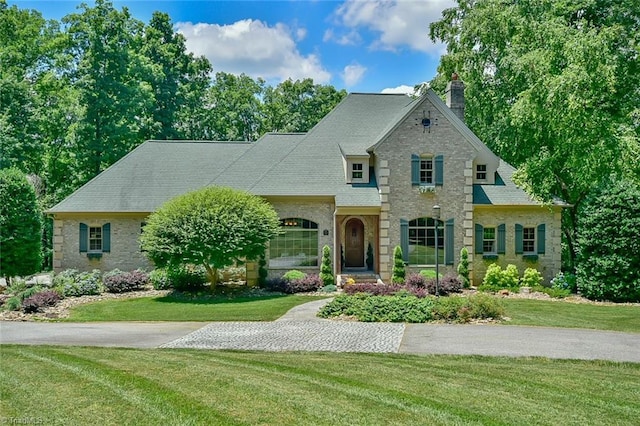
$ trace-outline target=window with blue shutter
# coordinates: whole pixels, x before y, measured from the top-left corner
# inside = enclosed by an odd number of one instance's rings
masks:
[[[107,223],[102,226],[102,252],[110,252],[110,223]]]
[[[454,220],[453,218],[446,221],[445,226],[445,265],[454,265]]]
[[[443,155],[437,155],[435,158],[435,185],[440,186],[444,185],[443,184],[444,178],[444,160]]]
[[[497,231],[497,253],[500,254],[505,254],[506,252],[506,228],[505,224],[502,224],[498,226]]]
[[[409,256],[409,238],[408,221],[401,218],[400,223],[400,234],[401,244],[400,244],[403,256],[403,261],[408,264]]]
[[[516,224],[515,227],[515,254],[523,254],[524,250],[523,245],[523,238],[524,228],[521,224]]]
[[[540,254],[545,254],[545,244],[546,232],[546,228],[545,224],[540,224],[537,228],[537,253]]]
[[[420,158],[417,154],[412,154],[411,157],[411,182],[413,186],[421,185],[420,184]]]
[[[476,223],[475,228],[475,253],[478,254],[482,254],[483,252],[483,245],[484,229],[482,225]]]
[[[84,253],[88,252],[88,225],[84,224],[85,223],[80,223],[79,226],[79,252]]]

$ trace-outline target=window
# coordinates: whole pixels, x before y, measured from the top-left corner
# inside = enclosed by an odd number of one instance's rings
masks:
[[[283,229],[283,233],[275,237],[270,241],[269,250],[269,268],[288,268],[306,266],[318,266],[318,224],[309,220],[298,218],[287,218],[280,221],[280,225]]]
[[[536,231],[534,227],[523,227],[523,253],[536,253],[535,239]]]
[[[487,168],[486,164],[480,164],[476,165],[476,179],[479,180],[486,180],[487,176]]]
[[[353,164],[352,165],[352,179],[362,179],[363,177],[363,164],[361,163],[355,163]]]
[[[102,251],[102,227],[89,227],[89,252],[98,252]]]
[[[433,162],[433,158],[421,158],[420,163],[420,184],[425,185],[434,185],[433,173],[434,175]]]
[[[408,222],[408,263],[412,265],[436,265],[436,232],[435,228],[436,222],[433,218],[418,218]],[[438,224],[438,263],[445,263],[444,254],[445,229],[441,220]]]
[[[492,227],[485,227],[483,233],[483,253],[496,253],[496,228]]]

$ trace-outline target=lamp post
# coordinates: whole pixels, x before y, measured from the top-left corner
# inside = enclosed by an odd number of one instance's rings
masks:
[[[433,210],[435,225],[435,261],[436,267],[435,269],[436,277],[435,293],[437,297],[439,294],[439,237],[438,233],[439,229],[440,211],[440,206],[438,205],[433,206]]]

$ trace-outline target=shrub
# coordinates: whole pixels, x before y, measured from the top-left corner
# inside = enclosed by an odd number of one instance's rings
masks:
[[[491,263],[488,267],[483,280],[482,287],[491,290],[497,290],[501,288],[502,280],[502,269],[497,263]]]
[[[439,298],[435,303],[433,309],[433,320],[440,320],[457,323],[469,322],[470,316],[469,302],[467,298],[457,297],[448,297],[444,298]]]
[[[57,281],[60,283],[55,286],[64,297],[76,297],[86,295],[96,295],[102,293],[101,276],[101,271],[96,269],[91,272],[78,272],[74,270],[69,270],[62,278]]]
[[[367,283],[355,283],[347,285],[343,288],[344,293],[348,295],[354,295],[360,293],[365,293],[371,295],[390,295],[394,294],[402,288],[402,286],[398,284],[394,284],[388,285],[389,284]]]
[[[516,265],[508,264],[506,268],[501,274],[501,288],[517,288],[519,285],[519,272]]]
[[[123,293],[143,289],[149,281],[149,277],[147,273],[141,270],[137,270],[129,272],[125,272],[115,269],[103,275],[103,284],[107,291],[113,293]]]
[[[586,199],[578,217],[576,243],[577,241],[576,272],[580,292],[589,299],[608,300],[619,302],[640,302],[640,240],[637,233],[640,228],[640,186],[633,182],[621,181],[614,183],[608,182]]]
[[[335,280],[333,274],[331,259],[331,254],[329,246],[325,245],[323,249],[322,261],[320,273],[320,277],[325,287],[326,286],[335,284]]]
[[[394,263],[392,271],[392,283],[403,283],[405,279],[405,267],[402,250],[400,246],[396,246],[393,253]]]
[[[532,288],[533,291],[544,293],[548,295],[553,298],[564,298],[570,295],[571,291],[567,289],[556,288],[552,287],[545,287],[541,285],[538,285]]]
[[[526,268],[523,275],[521,282],[521,286],[526,287],[534,287],[539,286],[543,279],[541,275],[536,268]]]
[[[561,271],[556,274],[556,275],[551,281],[551,287],[555,289],[569,290],[572,293],[576,293],[577,289],[576,276],[570,273],[564,273]]]
[[[262,287],[266,284],[268,277],[267,261],[264,253],[262,253],[259,258],[258,265],[259,265],[258,272],[258,285]]]
[[[198,265],[187,264],[174,267],[168,267],[167,272],[168,278],[171,286],[177,290],[182,291],[195,291],[202,290],[207,282],[206,272],[204,266]]]
[[[56,275],[54,275],[52,282],[54,287],[62,288],[65,284],[73,284],[76,280],[77,276],[81,273],[75,269],[67,269],[62,271]]]
[[[5,309],[11,311],[17,311],[21,309],[22,307],[22,300],[17,296],[13,296],[6,300],[4,307]]]
[[[464,288],[470,288],[469,268],[468,251],[466,247],[463,247],[460,252],[460,261],[457,268],[457,271],[461,281]]]
[[[426,287],[427,279],[421,274],[411,273],[406,277],[405,284],[405,285],[413,287]]]
[[[505,311],[504,307],[499,299],[488,294],[478,293],[468,297],[471,318],[480,319],[500,319],[505,315]]]
[[[370,242],[368,244],[366,256],[366,261],[367,269],[369,270],[373,270],[374,262],[374,255],[373,248]]]
[[[158,268],[153,270],[149,273],[149,280],[155,290],[161,290],[170,289],[172,286],[167,273],[166,269],[162,268]]]
[[[285,288],[285,292],[290,294],[304,292],[314,292],[318,290],[323,287],[323,283],[318,274],[309,274],[300,279],[294,279],[286,282]]]
[[[264,284],[264,288],[268,290],[268,291],[285,293],[286,291],[288,282],[284,278],[280,277],[273,277],[275,278],[270,278],[266,280]]]
[[[298,270],[289,270],[283,275],[283,279],[287,281],[298,280],[303,278],[307,275],[305,273]]]
[[[447,275],[438,281],[438,296],[444,296],[448,295],[452,293],[457,293],[461,292],[462,288],[462,283],[458,277],[451,275]],[[436,295],[436,291],[435,286],[436,282],[435,278],[427,281],[426,286],[427,289],[430,294]]]
[[[25,313],[32,313],[41,311],[43,308],[53,306],[60,300],[60,295],[56,292],[52,290],[45,290],[37,293],[27,298],[22,301],[22,308]]]
[[[321,288],[320,291],[324,293],[331,293],[337,291],[337,286],[334,284],[330,285],[327,285]]]

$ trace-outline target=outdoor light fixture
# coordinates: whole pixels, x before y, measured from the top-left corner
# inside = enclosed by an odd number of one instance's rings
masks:
[[[439,205],[435,205],[433,208],[433,217],[435,221],[435,266],[436,264],[435,273],[436,277],[435,288],[435,293],[437,297],[439,294],[439,242],[438,244],[439,238],[438,233],[439,229],[440,211],[441,209]]]

